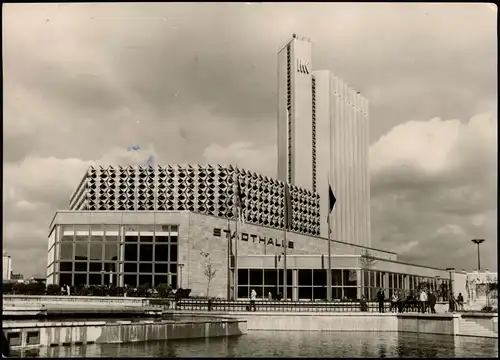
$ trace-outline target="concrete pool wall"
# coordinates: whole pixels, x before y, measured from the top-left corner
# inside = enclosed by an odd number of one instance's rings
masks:
[[[474,335],[469,333],[463,334],[461,329],[462,315],[455,313],[440,314],[396,313],[335,313],[321,312],[317,313],[283,312],[278,313],[260,312],[203,312],[177,311],[175,313],[193,316],[204,315],[232,317],[247,320],[247,330],[301,331],[320,331],[385,332],[405,332],[450,335]],[[477,324],[487,329],[498,328],[498,314],[481,314],[476,317],[468,314],[468,319],[474,319]],[[495,334],[499,332],[492,330]]]
[[[3,322],[2,326],[12,350],[44,346],[57,346],[100,343],[124,343],[163,340],[235,336],[246,334],[247,330],[246,321],[237,319],[221,319],[194,319],[173,321],[167,320],[111,321],[56,321],[52,320],[26,321],[11,320]]]

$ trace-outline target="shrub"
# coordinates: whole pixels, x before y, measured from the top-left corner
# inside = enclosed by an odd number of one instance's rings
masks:
[[[93,295],[96,296],[107,296],[109,293],[108,289],[104,286],[100,285],[101,286],[95,286],[93,290]]]
[[[13,290],[13,286],[14,284],[10,282],[6,282],[8,283],[3,283],[2,290],[4,294],[12,294]]]
[[[60,295],[61,291],[61,289],[59,285],[53,284],[49,284],[46,289],[46,294],[49,295]]]
[[[25,295],[29,294],[28,289],[26,284],[22,283],[17,283],[13,284],[13,294]]]
[[[148,291],[150,287],[149,285],[140,285],[135,293],[135,297],[147,297],[148,295]]]
[[[497,312],[497,309],[490,306],[486,306],[481,309],[481,312],[486,313],[492,313]]]
[[[173,291],[172,292],[172,287],[168,284],[160,283],[156,288],[157,293],[160,298],[166,298],[172,295]]]
[[[123,288],[112,285],[98,285],[70,287],[70,296],[122,296],[126,293],[128,297],[155,297],[166,298],[173,295],[172,287],[167,284],[159,284],[156,288],[152,288],[149,284],[146,284],[134,289],[134,288],[127,287]],[[3,294],[30,295],[61,295],[61,286],[57,284],[50,284],[47,286],[41,283],[36,282],[32,283],[5,282],[3,285]]]
[[[107,289],[107,293],[109,296],[113,296],[115,297],[119,296],[123,296],[124,292],[124,288],[120,287],[113,286]]]

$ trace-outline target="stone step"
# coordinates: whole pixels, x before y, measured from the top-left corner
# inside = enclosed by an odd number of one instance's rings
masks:
[[[462,333],[458,335],[461,336],[477,337],[490,338],[497,338],[499,337],[495,334],[486,334],[468,333]]]
[[[466,336],[489,337],[497,338],[499,335],[490,330],[478,324],[473,321],[463,320],[465,319],[460,319],[459,326],[459,335]]]

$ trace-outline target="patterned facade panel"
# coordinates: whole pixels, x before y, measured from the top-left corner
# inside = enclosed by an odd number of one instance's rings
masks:
[[[90,167],[87,174],[88,183],[88,187],[86,197],[88,206],[88,210],[97,210],[98,203],[97,198],[98,191],[97,188],[98,184],[97,175],[97,169],[93,167]]]
[[[139,166],[137,170],[137,210],[155,210],[155,174],[154,169],[150,166],[143,167]]]
[[[165,210],[169,210],[169,211],[178,209],[177,202],[178,199],[177,192],[178,181],[176,168],[172,167],[173,166],[168,166],[165,173],[166,177],[166,181],[160,181],[159,184],[166,184],[166,206]]]
[[[85,210],[143,210],[176,211],[180,210],[191,211],[232,219],[236,218],[236,179],[239,183],[242,200],[242,215],[245,222],[283,230],[285,209],[284,194],[284,183],[253,172],[231,166],[167,165],[167,166],[88,168],[85,191]],[[292,231],[310,235],[319,235],[320,218],[319,213],[319,194],[290,185],[290,191],[292,206]]]
[[[116,175],[117,171],[113,168],[104,168],[100,167],[97,171],[98,185],[99,191],[98,189],[97,206],[98,210],[105,210],[112,211],[117,209],[117,186]]]

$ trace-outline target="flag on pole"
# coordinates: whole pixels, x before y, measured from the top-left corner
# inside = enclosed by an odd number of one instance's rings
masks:
[[[336,202],[336,199],[329,183],[329,213],[331,213],[333,209]]]
[[[239,179],[237,176],[236,183],[236,193],[235,191],[236,197],[236,202],[237,220],[243,222],[243,199],[240,184]]]
[[[288,184],[285,184],[285,229],[287,230],[292,228],[292,208],[291,197]]]

